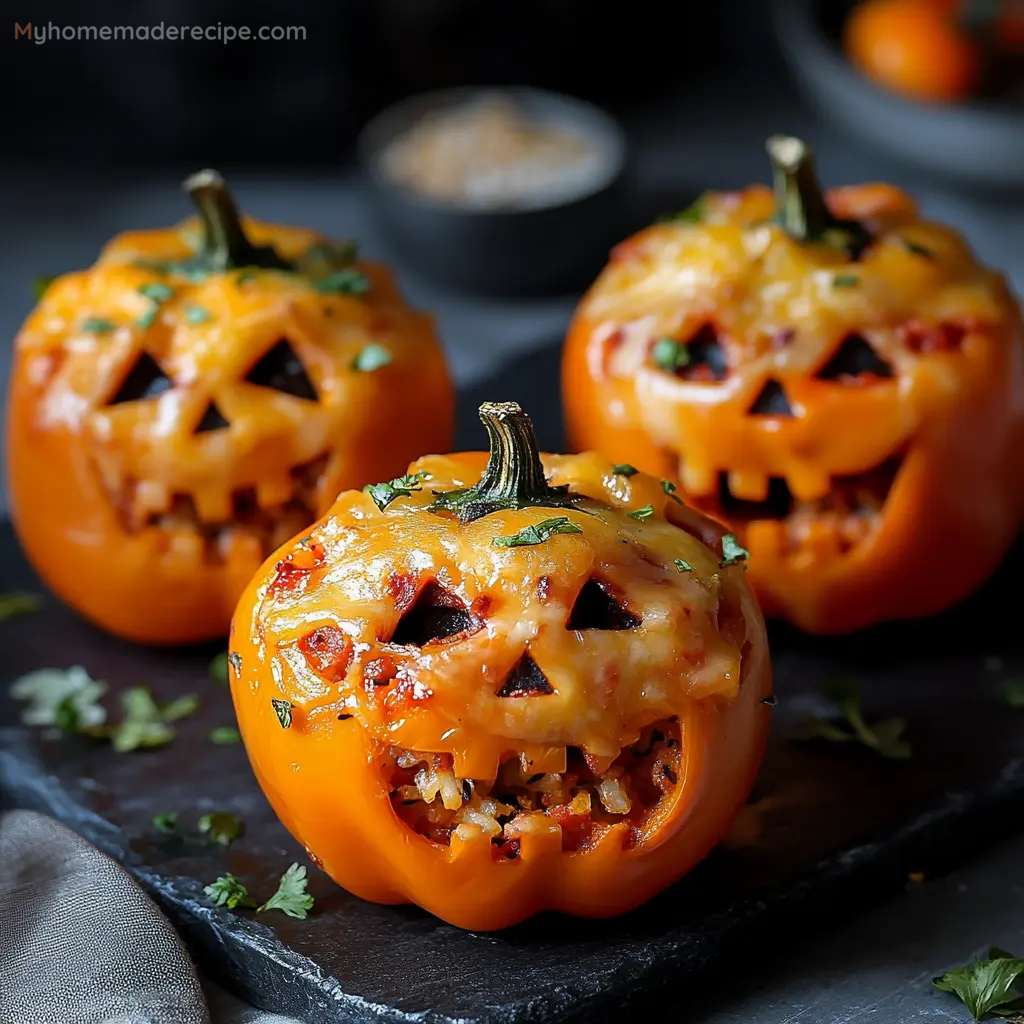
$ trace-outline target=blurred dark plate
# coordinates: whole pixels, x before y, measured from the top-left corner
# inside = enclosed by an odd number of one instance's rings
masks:
[[[925,170],[967,185],[1005,189],[1024,189],[1024,106],[982,100],[960,105],[929,105],[906,100],[870,82],[844,57],[840,44],[843,23],[856,0],[775,0],[775,18],[780,43],[792,71],[810,101],[828,118],[883,152]]]
[[[453,288],[496,296],[517,296],[575,290],[589,282],[606,262],[608,250],[623,236],[627,150],[625,135],[615,120],[600,108],[572,97],[535,88],[503,88],[497,89],[460,88],[436,91],[412,97],[384,110],[365,127],[359,138],[359,154],[379,222],[394,246],[426,276]],[[499,92],[513,101],[529,120],[572,128],[594,141],[608,153],[608,174],[592,190],[554,205],[500,209],[472,208],[425,197],[395,182],[382,167],[382,155],[390,143],[428,113],[460,106],[485,92]]]

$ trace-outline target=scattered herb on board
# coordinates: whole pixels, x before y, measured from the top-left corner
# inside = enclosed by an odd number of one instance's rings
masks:
[[[42,601],[39,595],[28,593],[13,592],[0,594],[0,623],[16,616],[37,611],[41,607]]]
[[[208,841],[219,845],[228,846],[244,832],[244,820],[232,813],[223,811],[214,811],[200,817],[198,824],[198,830]]]
[[[204,887],[204,893],[213,901],[214,905],[234,909],[238,907],[255,907],[256,903],[249,894],[247,889],[230,873],[219,877],[212,883]]]
[[[107,724],[80,730],[98,738],[109,739],[114,750],[119,753],[162,746],[170,742],[176,735],[172,723],[194,713],[198,705],[198,697],[194,694],[185,695],[162,707],[158,705],[147,687],[137,686],[121,692],[122,721],[115,724]]]
[[[725,568],[737,564],[745,562],[749,557],[749,552],[739,544],[736,536],[731,533],[726,533],[722,539],[722,558],[719,564],[719,568]]]
[[[270,702],[282,728],[287,729],[292,725],[292,714],[294,705],[290,701],[276,698],[272,698]]]
[[[211,679],[217,684],[227,685],[229,681],[228,676],[228,652],[221,652],[212,659],[208,668],[208,672]]]
[[[653,505],[649,504],[628,513],[629,518],[632,518],[638,520],[645,520],[653,516],[654,512]]]
[[[678,572],[693,572],[694,568],[691,564],[684,560],[678,558],[673,561]]]
[[[56,726],[63,731],[72,732],[84,727],[99,727],[106,721],[106,712],[98,699],[107,691],[107,684],[99,680],[93,680],[82,666],[73,666],[66,669],[46,668],[35,670],[14,681],[10,687],[10,694],[16,700],[28,702],[21,721],[30,726]]]
[[[170,835],[177,834],[178,824],[178,816],[177,812],[165,812],[167,813],[158,814],[153,817],[152,822],[153,826],[157,832],[166,835]]]
[[[214,745],[229,745],[238,744],[241,740],[240,732],[235,726],[222,726],[212,729],[208,734],[208,738]]]
[[[294,862],[281,877],[278,889],[267,901],[258,908],[258,913],[276,909],[293,918],[305,919],[314,902],[313,896],[307,893],[307,871],[305,867]]]
[[[553,517],[525,527],[513,535],[493,537],[491,545],[501,547],[514,547],[538,545],[545,542],[555,535],[560,534],[582,534],[583,530],[566,517]]]
[[[392,360],[392,353],[385,347],[378,344],[370,344],[362,349],[353,360],[351,367],[354,371],[365,372],[371,372],[390,364]]]
[[[855,275],[838,275],[833,278],[832,284],[834,288],[850,288],[857,287],[860,283],[860,278]]]
[[[1001,688],[1004,699],[1012,708],[1024,708],[1024,679],[1020,678],[1004,679],[1001,684]]]
[[[354,268],[350,267],[339,270],[318,281],[315,289],[322,294],[342,294],[359,295],[364,294],[370,289],[370,282],[366,275]]]
[[[638,469],[630,464],[620,464],[613,467],[612,471],[613,475],[622,476],[628,478],[638,473]]]
[[[1024,961],[997,947],[991,947],[984,960],[975,959],[972,963],[951,970],[933,979],[932,984],[941,991],[954,994],[962,1001],[975,1021],[982,1021],[988,1013],[1004,1017],[1012,1016],[1024,1012],[1024,985],[1016,984],[1024,973]]]
[[[651,351],[651,360],[654,365],[667,372],[672,373],[687,366],[691,360],[687,346],[669,337],[663,337],[656,341]]]
[[[369,495],[380,510],[385,511],[390,504],[398,497],[409,496],[415,491],[421,490],[422,481],[428,478],[428,474],[424,471],[366,486],[362,489]]]
[[[675,223],[698,224],[702,222],[707,215],[707,204],[708,198],[706,194],[702,194],[689,206],[682,210],[663,214],[658,217],[658,223]]]
[[[905,720],[901,718],[893,718],[869,724],[865,720],[860,705],[859,689],[855,681],[847,678],[838,678],[828,682],[824,688],[824,696],[835,705],[841,722],[832,717],[812,714],[793,738],[800,740],[821,740],[840,743],[851,742],[858,743],[886,758],[906,760],[911,756],[911,748],[904,738]]]

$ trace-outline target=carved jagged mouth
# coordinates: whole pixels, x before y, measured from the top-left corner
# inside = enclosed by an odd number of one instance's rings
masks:
[[[636,743],[623,749],[617,757],[596,760],[574,748],[568,748],[564,773],[537,772],[524,754],[504,759],[494,780],[463,779],[455,776],[450,755],[388,749],[383,769],[392,805],[399,818],[413,831],[441,845],[449,845],[454,834],[465,840],[488,838],[495,858],[517,859],[522,837],[532,831],[549,832],[554,824],[560,831],[563,850],[580,852],[590,848],[614,825],[626,825],[625,846],[638,846],[659,809],[672,796],[681,776],[680,728],[675,717],[649,725]]]
[[[290,495],[282,501],[260,505],[256,487],[234,490],[229,496],[230,514],[227,518],[203,518],[194,496],[184,493],[169,493],[157,502],[152,501],[153,488],[129,478],[124,480],[116,493],[110,495],[123,529],[131,535],[155,527],[181,542],[183,538],[196,547],[198,556],[210,564],[220,564],[228,560],[232,547],[240,543],[249,547],[258,545],[260,558],[265,558],[278,547],[313,522],[316,517],[320,487],[331,453],[324,453],[309,461],[295,466],[289,472]]]
[[[787,550],[799,550],[815,532],[821,536],[822,530],[835,539],[839,552],[847,552],[865,540],[877,529],[886,502],[904,459],[902,452],[861,474],[832,477],[829,491],[821,498],[814,501],[799,501],[792,493],[785,479],[778,477],[769,478],[766,498],[757,502],[738,498],[731,493],[727,472],[719,474],[718,495],[705,498],[694,498],[693,503],[703,510],[735,523],[777,522],[781,525],[780,544]]]

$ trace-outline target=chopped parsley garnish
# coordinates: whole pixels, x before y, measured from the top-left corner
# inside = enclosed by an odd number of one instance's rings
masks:
[[[238,907],[254,907],[256,903],[249,894],[247,889],[231,873],[219,877],[212,883],[204,887],[204,894],[211,899],[216,907],[222,906],[232,910]]]
[[[663,214],[658,218],[658,223],[676,223],[699,224],[704,220],[708,212],[707,208],[708,198],[707,194],[702,194],[688,207],[680,211]]]
[[[207,309],[197,306],[189,306],[186,310],[186,319],[188,323],[196,325],[204,323],[211,319],[211,314]]]
[[[645,506],[628,513],[628,517],[638,520],[645,520],[654,515],[654,510],[653,505],[649,504]]]
[[[360,295],[365,293],[369,290],[370,282],[365,274],[353,267],[349,267],[337,271],[320,280],[316,284],[316,290],[322,294],[341,294]]]
[[[292,725],[292,714],[294,706],[290,701],[284,699],[272,698],[271,700],[272,706],[282,728],[287,729]]]
[[[178,816],[177,812],[165,812],[167,813],[158,814],[153,817],[152,822],[153,826],[157,832],[166,835],[176,834],[178,826]]]
[[[972,963],[951,970],[933,979],[932,984],[941,991],[955,994],[966,1007],[975,1021],[981,1021],[989,1012],[1005,1018],[1024,1011],[1024,984],[1018,984],[1024,974],[1024,960],[998,947],[990,947],[984,960],[975,959]]]
[[[228,846],[244,832],[244,821],[233,813],[222,811],[215,811],[204,815],[199,819],[198,830],[208,841],[219,845]]]
[[[664,371],[672,373],[688,365],[690,358],[688,347],[669,337],[664,337],[655,342],[651,352],[651,359],[653,364]]]
[[[36,277],[33,283],[33,293],[35,301],[40,301],[55,279],[55,276],[40,276]]]
[[[857,287],[860,283],[860,278],[855,275],[836,275],[833,279],[832,283],[834,288],[848,288]]]
[[[421,490],[422,482],[430,476],[424,470],[414,474],[410,474],[388,481],[365,486],[363,490],[369,495],[380,510],[384,512],[390,504],[399,497],[411,496],[413,492]]]
[[[241,740],[240,731],[234,726],[222,726],[212,729],[208,734],[208,738],[214,745],[231,745],[239,743]]]
[[[158,705],[150,691],[145,686],[137,686],[121,692],[120,699],[123,713],[122,722],[89,730],[91,735],[110,739],[113,749],[120,753],[163,746],[171,741],[176,735],[172,723],[194,713],[198,705],[198,697],[194,694],[185,695],[162,707]]]
[[[0,594],[0,623],[19,615],[26,614],[36,611],[41,607],[42,601],[39,595],[28,593],[11,592]]]
[[[98,318],[88,318],[83,321],[81,329],[86,333],[96,335],[106,335],[114,332],[117,325],[109,319],[96,317]]]
[[[1014,708],[1024,708],[1024,679],[1019,678],[1002,680],[1001,687],[1003,696],[1007,703]]]
[[[294,862],[281,877],[278,889],[267,901],[258,908],[258,913],[276,909],[293,918],[305,919],[314,902],[313,897],[307,891],[307,871],[305,867]]]
[[[101,726],[106,721],[106,711],[98,699],[107,691],[107,684],[99,680],[93,680],[82,666],[73,666],[67,669],[45,668],[33,671],[14,681],[10,687],[10,694],[16,700],[28,702],[21,716],[24,723],[30,726],[56,726],[63,731],[73,732],[81,728]]]
[[[865,720],[860,704],[859,689],[856,682],[847,678],[840,678],[829,681],[824,688],[824,695],[835,706],[841,721],[836,721],[836,717],[812,713],[794,738],[800,740],[821,740],[838,743],[857,742],[885,758],[906,760],[911,756],[911,748],[904,738],[905,722],[904,718],[893,718],[870,724]]]
[[[545,542],[555,535],[564,534],[582,534],[583,530],[565,516],[550,518],[523,528],[513,535],[507,536],[500,536],[492,538],[492,545],[500,547],[513,547],[537,545]]]
[[[228,676],[228,652],[222,652],[215,656],[211,661],[208,667],[208,672],[211,679],[215,682],[222,685],[227,685],[229,681]]]
[[[693,566],[685,560],[677,558],[674,561],[675,566],[679,572],[691,572],[695,571]]]
[[[933,254],[931,250],[907,239],[903,239],[903,243],[906,249],[909,253],[929,259],[933,258]]]
[[[635,475],[639,472],[636,468],[630,464],[620,464],[613,467],[612,471],[613,475],[622,476],[628,478]]]
[[[731,533],[726,533],[722,539],[722,558],[719,564],[720,568],[725,568],[746,561],[749,557],[749,552],[739,544],[736,536]]]
[[[155,320],[159,310],[159,306],[154,305],[153,307],[141,315],[136,321],[136,325],[140,328],[145,329],[151,326]]]
[[[138,292],[145,297],[158,304],[165,302],[173,298],[175,291],[173,287],[161,282],[149,282],[139,287]]]
[[[352,361],[351,369],[361,372],[371,372],[390,364],[392,360],[392,353],[384,346],[377,344],[370,344],[363,348]]]

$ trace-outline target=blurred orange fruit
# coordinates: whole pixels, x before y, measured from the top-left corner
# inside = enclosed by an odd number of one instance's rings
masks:
[[[970,96],[979,79],[981,70],[980,54],[974,42],[957,28],[954,17],[947,8],[956,5],[932,0],[866,0],[854,9],[845,25],[844,48],[849,58],[860,71],[876,83],[909,98],[933,102],[955,101]]]

